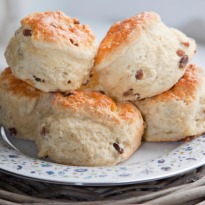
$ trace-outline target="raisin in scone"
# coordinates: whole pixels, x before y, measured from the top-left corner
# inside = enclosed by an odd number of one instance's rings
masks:
[[[48,157],[55,162],[63,164],[85,166],[107,166],[114,165],[127,159],[134,153],[141,143],[141,139],[144,129],[143,121],[140,111],[132,104],[127,102],[123,103],[116,103],[110,98],[100,93],[87,91],[75,91],[70,93],[64,94],[57,93],[52,95],[51,106],[53,110],[53,115],[50,116],[42,121],[36,142],[38,154],[39,157]]]
[[[6,68],[0,75],[0,124],[7,128],[11,135],[15,136],[16,138],[34,140],[36,136],[38,122],[44,117],[48,115],[50,111],[48,107],[49,95],[48,93],[44,93],[41,91],[16,78],[12,73],[10,68]]]
[[[185,72],[187,65],[196,51],[196,45],[195,41],[176,29],[167,27],[161,20],[159,15],[153,12],[144,12],[137,15],[114,24],[110,29],[100,45],[98,51],[96,59],[95,68],[99,75],[99,81],[104,88],[107,94],[119,100],[139,100],[147,97],[151,97],[166,91],[172,87],[183,75]]]
[[[65,91],[78,89],[82,84],[86,82],[90,74],[90,71],[93,66],[96,53],[97,52],[98,44],[95,36],[88,25],[84,25],[80,24],[79,19],[68,17],[61,11],[53,12],[47,11],[49,12],[41,12],[32,14],[22,19],[20,28],[16,32],[14,37],[10,41],[5,52],[5,56],[8,64],[16,77],[41,90],[46,92],[55,91]]]
[[[203,75],[203,70],[199,67],[195,65],[190,65],[183,76],[176,85],[172,87],[169,91],[163,93],[157,96],[134,102],[140,110],[142,114],[147,125],[143,138],[147,141],[155,142],[170,141],[177,141],[190,136],[196,136],[205,132],[205,78]]]

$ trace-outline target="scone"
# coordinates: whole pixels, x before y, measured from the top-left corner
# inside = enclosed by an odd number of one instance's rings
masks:
[[[37,130],[37,126],[40,119],[48,114],[49,114],[48,104],[49,94],[47,93],[43,93],[42,91],[38,90],[24,82],[14,77],[12,73],[10,68],[6,68],[0,75],[0,124],[9,130],[10,134],[20,139],[25,139],[34,140],[36,135]]]
[[[159,15],[153,12],[145,12],[116,23],[112,26],[103,40],[100,44],[96,59],[95,67],[99,75],[99,81],[104,88],[107,94],[119,100],[139,100],[147,97],[151,97],[166,91],[172,87],[183,75],[189,62],[196,51],[196,44],[194,40],[189,38],[177,29],[167,27],[166,25],[161,22]]]
[[[205,78],[203,75],[203,70],[195,65],[190,65],[186,71],[184,75],[175,86],[168,91],[161,94],[157,96],[134,102],[140,110],[142,114],[147,125],[144,135],[144,140],[153,142],[172,141],[176,141],[180,140],[189,136],[195,136],[205,132]]]
[[[49,157],[52,161],[63,164],[86,166],[107,166],[114,165],[125,160],[131,156],[140,145],[144,128],[143,124],[143,120],[139,111],[132,103],[120,103],[116,104],[112,99],[100,93],[87,91],[75,91],[70,93],[65,94],[55,93],[51,102],[51,106],[54,114],[43,120],[39,130],[39,134],[36,141],[37,149],[39,157]]]
[[[96,38],[91,30],[89,26],[80,24],[80,22],[75,18],[68,17],[62,12],[49,12],[35,13],[28,16],[21,21],[21,27],[16,32],[14,37],[10,41],[5,53],[5,56],[8,64],[16,77],[45,92],[56,91],[65,91],[78,89],[87,80],[94,63],[94,59],[97,51],[98,45]]]

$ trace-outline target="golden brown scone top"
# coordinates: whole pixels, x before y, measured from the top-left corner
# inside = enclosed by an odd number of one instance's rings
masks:
[[[31,29],[31,31],[27,30],[24,34],[30,35],[33,40],[49,42],[56,43],[58,43],[58,41],[68,41],[68,38],[70,43],[77,47],[81,45],[85,46],[86,47],[90,47],[90,46],[96,38],[90,29],[91,28],[87,25],[81,25],[78,19],[69,17],[64,14],[63,12],[59,11],[54,12],[49,11],[45,12],[38,12],[30,15],[22,19],[21,23],[22,25]]]
[[[153,12],[143,12],[135,16],[131,17],[119,22],[116,22],[109,30],[107,34],[101,43],[99,47],[96,61],[96,65],[100,63],[103,58],[111,53],[116,51],[120,46],[128,44],[136,40],[140,37],[143,27],[156,21],[160,21],[160,19],[159,15]]]
[[[89,116],[94,116],[95,119],[98,116],[102,118],[102,117],[109,122],[112,121],[119,124],[121,120],[126,120],[128,124],[129,123],[132,123],[136,116],[139,117],[138,115],[138,111],[136,107],[130,103],[119,103],[117,104],[109,97],[100,93],[91,91],[71,91],[73,92],[65,93],[57,93],[53,95],[52,103],[58,110],[62,109],[65,110],[69,109],[74,111],[78,111],[78,113],[82,113]]]
[[[1,73],[0,78],[0,85],[1,89],[7,90],[8,92],[12,92],[13,94],[17,96],[21,96],[30,98],[34,98],[38,97],[43,94],[42,91],[39,90],[29,85],[23,81],[15,77],[12,73],[11,68],[8,67]]]
[[[203,69],[193,64],[192,64],[190,65],[189,65],[183,77],[179,80],[177,84],[176,84],[169,90],[155,97],[153,97],[153,100],[162,101],[178,100],[182,100],[186,102],[187,103],[191,102],[195,99],[196,91],[198,88],[201,83],[202,85],[203,77]]]

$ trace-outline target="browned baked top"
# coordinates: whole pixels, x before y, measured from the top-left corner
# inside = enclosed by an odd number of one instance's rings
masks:
[[[195,99],[196,95],[196,92],[199,87],[200,83],[201,85],[203,81],[203,69],[193,64],[192,64],[190,65],[189,65],[183,77],[179,80],[177,84],[176,84],[169,90],[155,97],[153,97],[153,100],[162,101],[179,100],[183,100],[187,103],[191,102]]]
[[[142,31],[143,27],[153,23],[154,22],[160,21],[160,19],[159,15],[153,12],[143,12],[137,15],[118,22],[113,25],[110,29],[105,37],[102,41],[99,47],[99,48],[96,61],[96,65],[100,63],[103,58],[111,53],[116,51],[120,46],[127,44],[129,44],[137,39],[138,39],[141,34],[141,29]]]
[[[35,98],[41,95],[42,95],[42,91],[39,90],[29,85],[25,82],[15,77],[12,73],[11,68],[8,67],[1,73],[0,78],[0,85],[1,89],[6,90],[4,91],[10,92],[17,96],[21,96],[31,98]]]
[[[78,46],[83,45],[81,46],[89,47],[93,42],[96,39],[89,26],[87,25],[81,25],[78,19],[69,17],[64,14],[63,12],[59,11],[54,12],[48,11],[46,12],[40,12],[32,14],[24,18],[21,22],[22,26],[29,27],[27,28],[32,30],[30,31],[25,31],[25,33],[29,34],[33,40],[48,42],[56,43],[60,41],[65,41],[70,43],[74,45],[74,46]]]
[[[137,109],[135,106],[128,102],[124,103],[115,103],[111,98],[107,96],[97,92],[87,91],[71,91],[73,92],[65,93],[57,93],[53,95],[53,98],[52,103],[58,110],[62,109],[66,111],[70,109],[70,110],[77,111],[79,111],[75,113],[79,113],[91,116],[95,116],[95,118],[99,117],[103,118],[108,121],[112,121],[116,123],[120,123],[121,120],[126,120],[128,124],[129,123],[136,121],[136,118],[140,117]]]

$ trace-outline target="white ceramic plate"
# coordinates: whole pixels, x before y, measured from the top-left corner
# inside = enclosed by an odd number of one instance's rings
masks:
[[[121,185],[145,182],[165,178],[183,173],[191,170],[205,164],[205,135],[203,135],[187,143],[144,143],[138,151],[127,161],[116,166],[108,167],[79,167],[62,165],[42,160],[36,158],[35,146],[32,142],[17,140],[10,138],[11,142],[20,150],[25,154],[22,154],[8,147],[2,142],[0,142],[0,170],[16,175],[37,180],[38,180],[56,183],[61,183],[77,185],[90,185],[94,186],[115,185]]]

